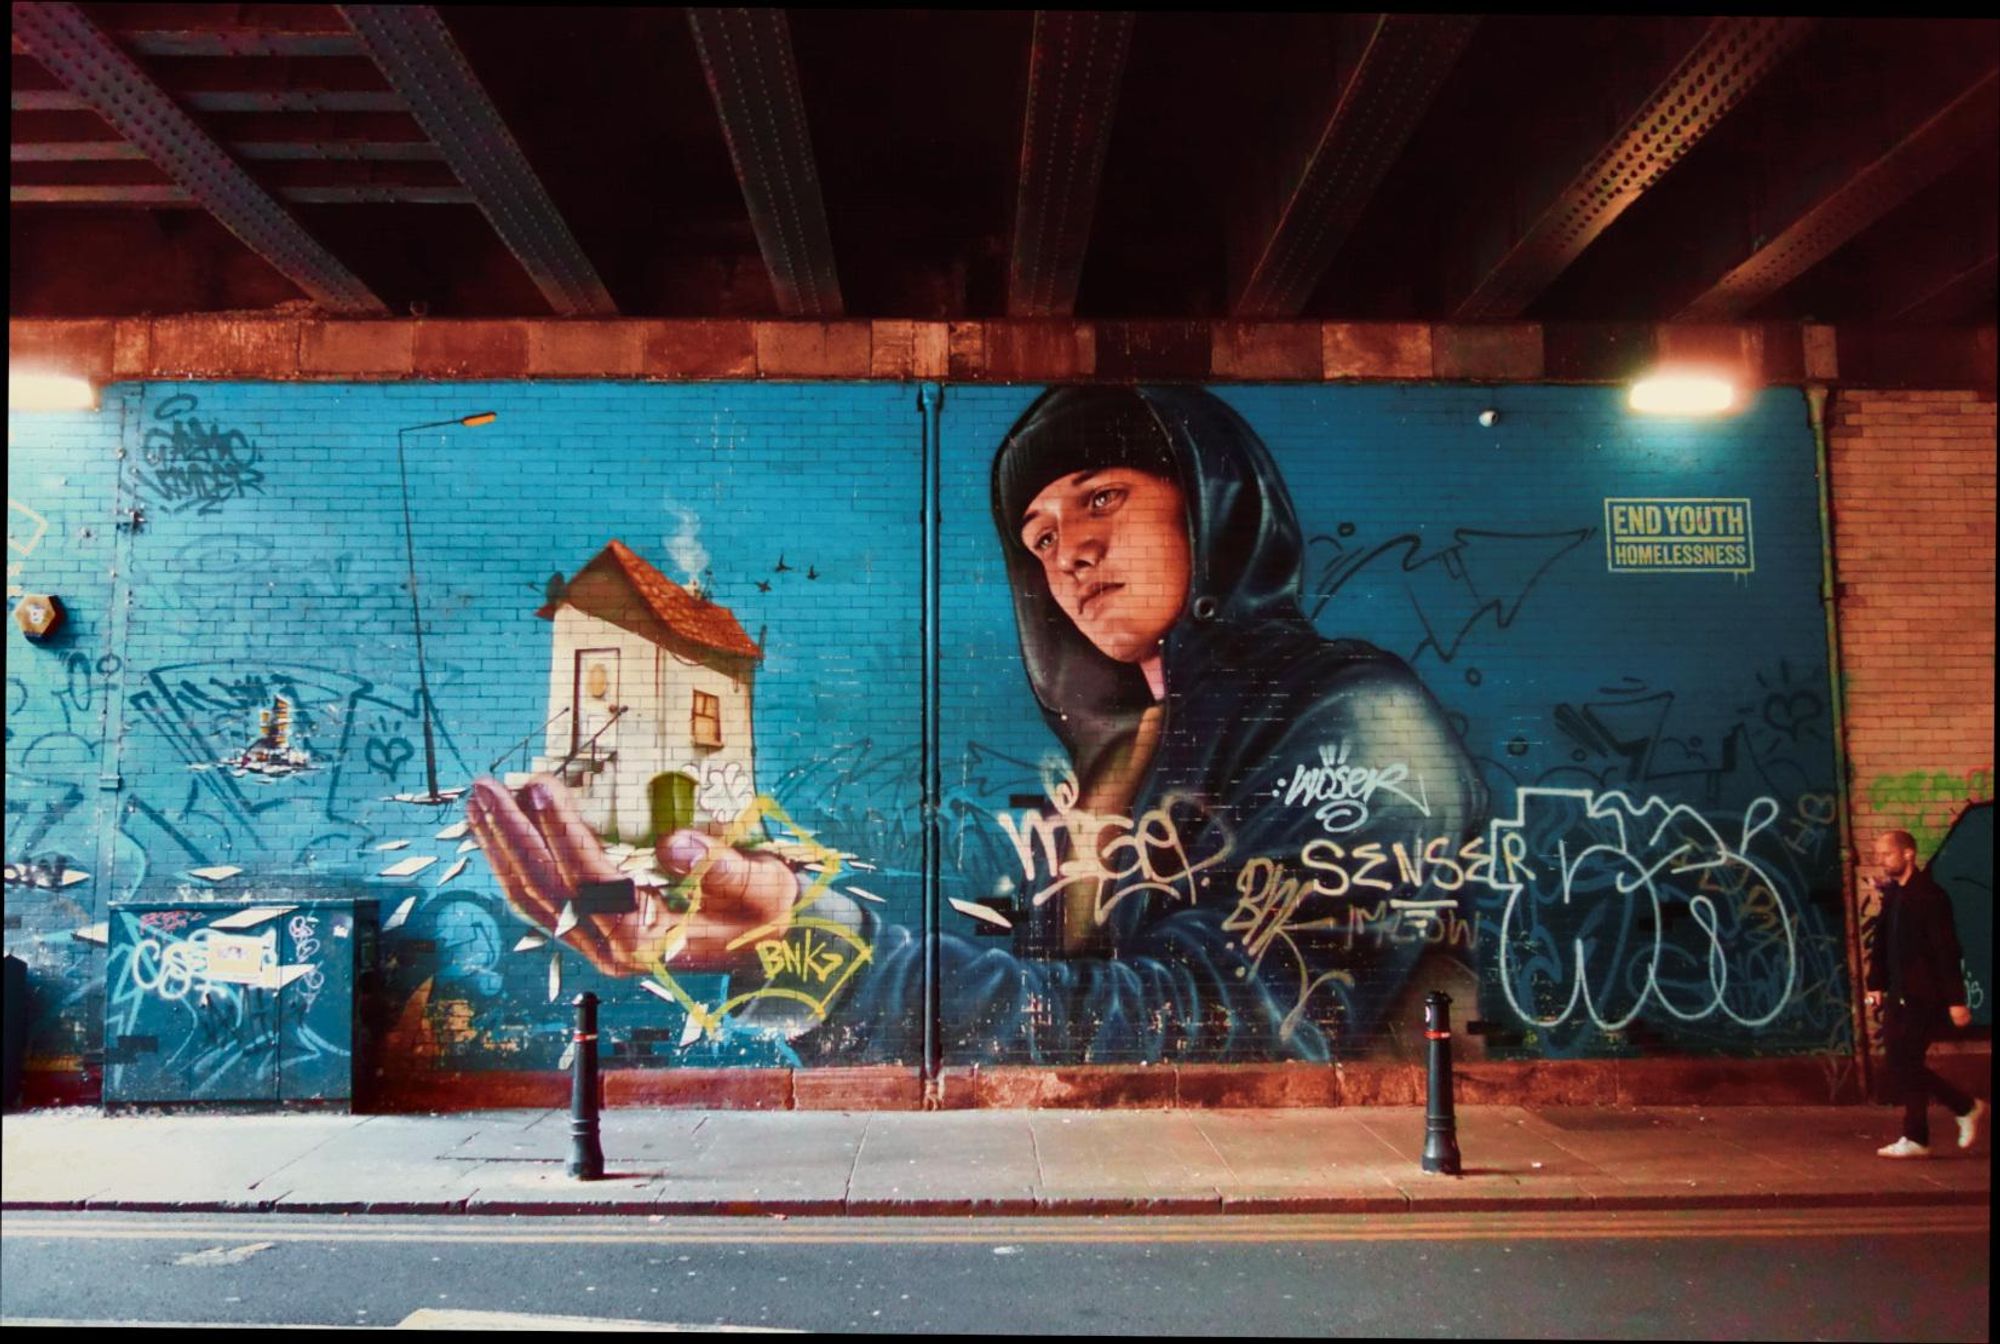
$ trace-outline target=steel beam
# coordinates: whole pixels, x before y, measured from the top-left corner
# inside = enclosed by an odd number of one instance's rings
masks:
[[[1991,70],[1948,101],[1888,151],[1871,161],[1821,198],[1745,260],[1732,267],[1677,314],[1675,321],[1725,321],[1747,312],[1817,264],[1990,139],[2000,118],[2000,71]]]
[[[436,147],[426,142],[328,141],[285,142],[227,141],[226,150],[240,161],[332,161],[433,162],[442,158]],[[11,141],[10,156],[11,162],[97,162],[143,160],[146,156],[138,147],[122,140],[104,138],[66,141]]]
[[[403,98],[389,90],[306,89],[243,89],[193,89],[171,95],[178,104],[195,111],[217,113],[376,113],[405,111]],[[13,111],[34,112],[94,110],[90,101],[69,89],[16,88],[10,89],[10,106]]]
[[[1948,322],[1964,316],[1975,304],[1990,301],[2000,263],[2000,253],[1990,253],[1981,260],[1951,275],[1923,293],[1890,317],[1892,322]]]
[[[1517,318],[1599,235],[1723,119],[1810,30],[1813,20],[1793,17],[1715,18],[1666,78],[1599,152],[1593,155],[1532,218],[1532,223],[1483,275],[1452,313],[1455,322]]]
[[[185,187],[169,184],[10,184],[10,203],[33,205],[111,205],[150,208],[198,208],[202,205]],[[332,204],[467,205],[475,204],[471,193],[460,185],[311,184],[276,188],[276,197],[297,204],[327,205]]]
[[[13,30],[40,64],[111,124],[243,242],[329,311],[346,314],[387,314],[386,305],[305,229],[170,98],[155,82],[73,3],[15,3],[12,8]]]
[[[92,16],[128,50],[146,56],[356,56],[365,54],[358,38],[333,5],[285,4],[235,5],[185,4],[119,4],[93,4]]]
[[[88,140],[24,142],[16,141],[10,143],[10,161],[15,163],[34,162],[75,162],[138,161],[147,158],[142,150],[126,141],[109,138]]]
[[[1008,277],[1007,312],[1012,317],[1064,317],[1073,313],[1133,25],[1132,13],[1039,10],[1035,15]]]
[[[1380,14],[1351,74],[1334,95],[1303,167],[1289,176],[1297,183],[1283,202],[1269,236],[1256,247],[1250,271],[1231,307],[1235,316],[1248,319],[1290,318],[1300,314],[1388,170],[1400,154],[1469,40],[1478,20],[1464,16]]]
[[[844,305],[787,22],[783,10],[690,8],[688,14],[696,48],[781,313],[791,317],[832,318],[842,316]]]
[[[420,5],[350,5],[339,7],[394,88],[556,313],[563,316],[616,316],[616,304],[433,7]]]

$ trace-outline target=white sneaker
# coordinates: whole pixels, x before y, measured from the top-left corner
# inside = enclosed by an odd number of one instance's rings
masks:
[[[1930,1154],[1928,1147],[1917,1143],[1907,1137],[1901,1137],[1893,1143],[1877,1150],[1877,1156],[1892,1159],[1927,1158]]]
[[[1975,1098],[1972,1110],[1963,1116],[1957,1117],[1958,1137],[1958,1148],[1963,1149],[1971,1148],[1976,1140],[1978,1129],[1988,1110],[1987,1104]]]

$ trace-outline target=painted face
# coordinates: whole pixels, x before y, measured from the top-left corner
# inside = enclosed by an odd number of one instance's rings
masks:
[[[1914,851],[1905,848],[1893,837],[1885,834],[1877,837],[1874,843],[1874,853],[1877,865],[1893,880],[1902,881],[1914,865]]]
[[[1030,503],[1022,518],[1020,541],[1041,564],[1054,600],[1091,643],[1110,658],[1131,664],[1151,656],[1181,614],[1189,591],[1191,567],[1184,500],[1177,483],[1161,476],[1123,467],[1073,473],[1046,486]]]

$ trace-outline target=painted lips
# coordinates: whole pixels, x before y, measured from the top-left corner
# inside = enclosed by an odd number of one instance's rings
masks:
[[[1079,614],[1088,613],[1097,600],[1124,589],[1123,583],[1099,582],[1086,589],[1078,605]]]

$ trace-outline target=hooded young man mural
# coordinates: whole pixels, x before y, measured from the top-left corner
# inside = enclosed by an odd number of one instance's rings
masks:
[[[946,934],[938,946],[945,1049],[989,1061],[1326,1058],[1364,1053],[1429,945],[1422,921],[1445,919],[1486,815],[1484,788],[1440,708],[1402,661],[1360,641],[1322,639],[1301,611],[1303,542],[1290,498],[1264,445],[1232,409],[1201,389],[1065,387],[1045,392],[1010,430],[993,461],[992,500],[1030,686],[1072,769],[1055,783],[1049,814],[1009,830],[1029,872],[1012,952]],[[660,841],[661,867],[682,874],[707,857],[700,902],[684,917],[642,897],[635,912],[584,919],[564,937],[607,972],[644,973],[663,944],[679,944],[675,968],[728,969],[727,944],[751,928],[781,925],[801,885],[789,866],[769,855],[718,852],[710,838],[683,832]],[[487,779],[475,789],[470,818],[518,912],[552,928],[577,884],[616,873],[554,779],[536,779],[516,796]],[[873,956],[819,1032],[796,1043],[850,1060],[874,1056],[921,1009],[921,934],[896,925],[871,932]]]

